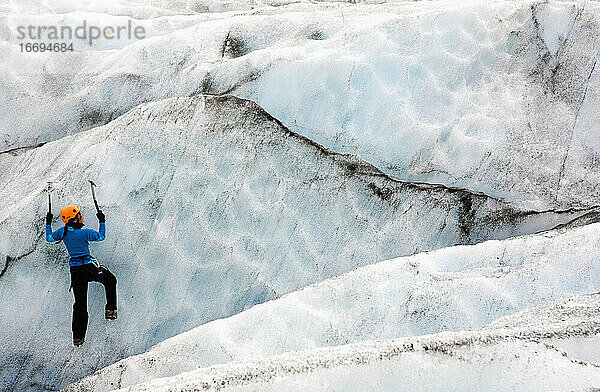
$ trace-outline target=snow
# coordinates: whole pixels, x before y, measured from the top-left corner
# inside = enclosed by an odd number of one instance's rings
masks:
[[[508,391],[570,390],[595,386],[600,382],[599,364],[583,362],[572,358],[560,349],[545,342],[550,341],[560,344],[565,340],[578,339],[591,350],[598,351],[600,294],[569,298],[529,309],[510,316],[506,326],[500,322],[477,331],[444,332],[432,335],[410,338],[370,341],[334,347],[306,350],[246,361],[235,361],[228,364],[199,369],[168,378],[162,378],[120,389],[120,391],[181,391],[186,390],[267,391],[286,390],[309,391],[358,391],[373,388],[380,391],[396,391],[400,385],[409,390],[430,391],[481,390]],[[65,391],[87,390],[85,378],[78,384]],[[537,321],[526,328],[517,326],[521,318]],[[571,313],[573,306],[586,311],[579,315]]]
[[[339,345],[375,339],[388,339],[449,331],[467,331],[482,328],[486,331],[511,330],[523,335],[548,335],[551,329],[569,331],[587,324],[599,329],[600,295],[578,297],[574,299],[547,304],[551,300],[576,294],[600,291],[600,267],[597,262],[600,255],[598,223],[579,228],[501,241],[490,241],[471,246],[458,246],[391,260],[360,268],[252,308],[229,318],[211,322],[161,342],[143,354],[125,359],[95,373],[70,387],[65,391],[109,391],[116,386],[125,387],[222,363],[247,361],[292,351]],[[598,346],[589,346],[594,340],[589,336],[572,338],[581,340],[566,344],[563,336],[554,345],[576,356],[578,360],[595,359]],[[542,305],[515,313],[538,304]]]
[[[213,8],[214,2],[156,2],[152,7],[133,2],[90,3],[84,6],[62,1],[56,9],[12,4],[2,23],[5,34],[0,82],[5,99],[1,107],[0,150],[32,145],[107,123],[141,102],[200,93],[232,93],[252,100],[294,130],[334,151],[355,153],[398,179],[441,183],[482,192],[492,196],[528,201],[533,209],[587,207],[600,204],[596,166],[598,161],[597,78],[593,76],[598,55],[598,4],[594,2],[438,2],[359,4],[329,2],[288,4],[272,8],[268,3],[240,2],[220,3],[224,9]],[[77,43],[79,52],[57,56],[21,53],[12,34],[17,24],[39,20],[39,13],[50,22],[80,23],[85,18],[110,26],[130,20],[146,28],[148,38],[137,42],[100,40],[93,46]]]
[[[191,2],[183,0],[155,0],[151,2],[136,0],[109,0],[101,2],[64,0],[37,1],[25,0],[16,2],[12,1],[8,4],[3,6],[6,12],[13,14],[30,14],[34,15],[43,14],[65,14],[80,11],[91,12],[116,16],[124,15],[138,19],[147,19],[158,18],[166,16],[193,15],[205,13],[223,13],[229,11],[240,11],[269,6],[282,6],[299,2],[296,0],[269,0],[265,1],[247,0],[228,1],[198,0]]]

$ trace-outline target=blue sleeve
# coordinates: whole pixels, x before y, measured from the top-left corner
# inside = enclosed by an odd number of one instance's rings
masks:
[[[106,224],[102,221],[99,225],[99,231],[97,232],[93,230],[87,230],[88,237],[88,241],[101,241],[105,239],[106,237]]]
[[[64,227],[59,228],[57,231],[53,232],[52,231],[51,225],[47,224],[46,227],[46,240],[49,242],[55,242],[60,241],[63,237],[63,235]]]

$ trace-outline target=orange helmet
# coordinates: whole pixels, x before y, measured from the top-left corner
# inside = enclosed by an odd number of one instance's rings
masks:
[[[60,213],[62,220],[65,224],[71,219],[75,218],[80,212],[80,208],[78,206],[74,205],[68,205],[61,210]]]

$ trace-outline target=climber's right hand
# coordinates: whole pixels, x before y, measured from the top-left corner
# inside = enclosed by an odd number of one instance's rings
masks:
[[[98,211],[98,213],[96,215],[98,219],[98,220],[100,223],[104,223],[105,221],[105,216],[103,212],[102,211]]]

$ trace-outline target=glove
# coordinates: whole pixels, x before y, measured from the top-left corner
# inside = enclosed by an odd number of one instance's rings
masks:
[[[48,212],[46,216],[46,223],[47,225],[51,225],[52,223],[53,218],[53,214],[50,212]]]
[[[105,216],[103,212],[101,211],[99,211],[96,215],[98,219],[98,220],[100,223],[104,223],[105,221]]]

